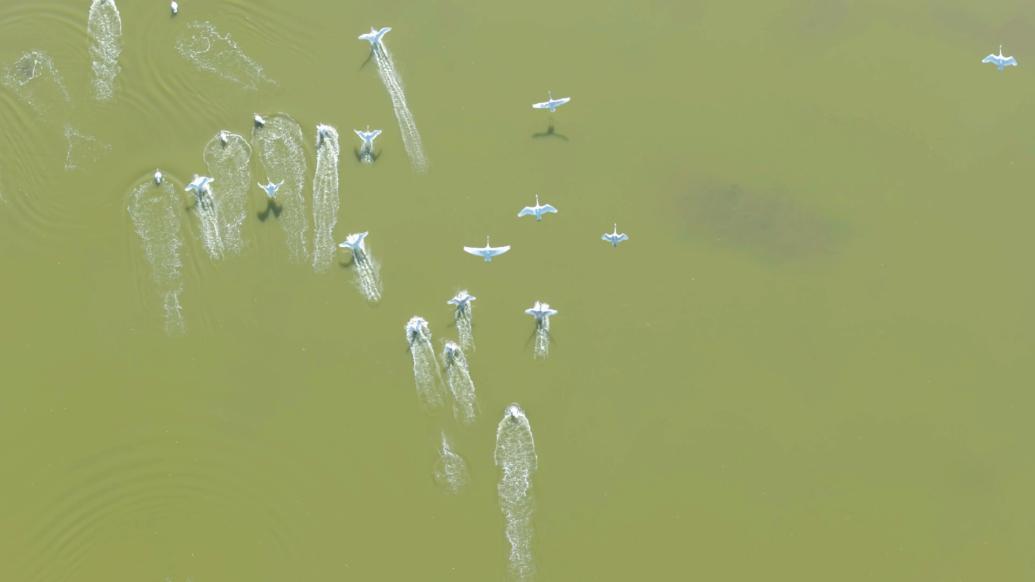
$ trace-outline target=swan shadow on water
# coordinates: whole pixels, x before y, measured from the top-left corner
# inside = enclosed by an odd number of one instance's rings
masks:
[[[353,148],[354,154],[357,160],[362,163],[367,163],[367,158],[369,158],[369,163],[374,163],[381,157],[381,153],[370,150],[365,150],[362,148]]]
[[[541,323],[537,322],[535,327],[532,332],[528,337],[524,345],[526,349],[531,345],[540,331]],[[549,330],[545,330],[546,335],[552,347],[555,343],[554,337]]]
[[[187,212],[203,210],[212,210],[213,206],[213,200],[210,194],[195,194],[191,204],[184,207]]]
[[[554,123],[551,120],[548,125],[547,129],[543,132],[533,133],[531,137],[534,139],[551,138],[558,138],[564,141],[569,141],[569,138],[563,134],[557,133]]]
[[[374,56],[374,50],[373,46],[367,57],[361,64],[358,70],[361,71],[373,60]]]
[[[284,208],[273,200],[267,198],[267,206],[264,210],[257,213],[256,215],[259,221],[264,222],[268,220],[271,214],[275,218],[279,218]]]

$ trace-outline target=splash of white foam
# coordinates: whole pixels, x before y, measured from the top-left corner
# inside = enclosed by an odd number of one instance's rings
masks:
[[[451,342],[447,342],[442,355],[446,373],[447,382],[453,398],[453,404],[454,415],[457,420],[465,424],[473,422],[477,414],[476,397],[476,389],[470,374],[467,362],[463,352],[458,344]]]
[[[308,258],[308,222],[305,211],[304,189],[307,166],[303,142],[303,135],[300,125],[289,116],[281,114],[266,116],[265,126],[253,128],[252,142],[265,172],[265,177],[275,182],[285,181],[277,193],[277,200],[284,210],[278,219],[285,233],[290,259],[296,262],[302,262]]]
[[[495,463],[502,472],[498,487],[499,504],[505,520],[505,535],[510,545],[509,570],[512,577],[518,580],[529,580],[534,574],[532,550],[532,519],[534,506],[531,488],[533,476],[537,469],[537,457],[531,428],[528,420],[522,409],[516,404],[511,404],[507,409],[497,428],[495,455]]]
[[[340,206],[339,183],[339,173],[340,147],[336,129],[326,125],[318,125],[317,156],[313,184],[313,212],[314,226],[313,267],[316,272],[326,271],[332,263],[336,250],[336,244],[332,234],[336,224]]]
[[[445,434],[443,432],[439,452],[439,456],[433,472],[435,482],[449,494],[458,494],[468,482],[469,472],[465,460],[453,450]]]
[[[113,97],[115,80],[120,70],[118,60],[122,49],[121,44],[122,24],[120,15],[114,0],[93,0],[88,15],[87,30],[91,40],[90,47],[94,95],[97,100],[106,101]]]
[[[417,392],[424,406],[430,410],[436,409],[442,406],[444,402],[441,374],[433,349],[431,333],[426,320],[415,315],[406,325],[406,333],[413,362],[413,368]]]
[[[266,83],[274,83],[265,74],[262,66],[246,55],[228,34],[222,34],[209,22],[192,21],[188,24],[175,43],[179,53],[201,70],[214,74],[247,89],[254,90]]]
[[[246,215],[247,196],[251,185],[250,163],[251,155],[251,147],[242,136],[232,133],[227,133],[225,146],[218,135],[212,138],[205,147],[203,155],[210,176],[215,179],[211,187],[215,202],[211,218],[216,222],[210,232],[214,236],[212,248],[220,250],[214,257],[240,253],[243,247],[242,228]],[[199,214],[207,212],[199,206]],[[206,248],[210,247],[206,241]]]
[[[128,210],[136,232],[140,240],[144,254],[151,268],[153,279],[162,302],[166,332],[171,334],[184,333],[185,322],[179,297],[182,291],[182,266],[181,253],[182,245],[178,196],[168,180],[157,186],[149,180],[132,189],[129,197]]]
[[[391,55],[383,40],[373,45],[373,53],[378,69],[379,75],[391,99],[395,115],[399,124],[405,149],[414,168],[419,172],[427,171],[428,162],[424,152],[421,138],[412,113],[408,107],[402,84],[401,78],[397,71]]]

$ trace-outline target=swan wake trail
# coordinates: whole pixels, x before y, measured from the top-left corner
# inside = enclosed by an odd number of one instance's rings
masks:
[[[549,317],[545,317],[537,323],[534,340],[534,353],[536,358],[545,358],[549,355],[550,339],[550,335],[549,331],[550,325]]]
[[[454,404],[454,417],[463,424],[469,424],[474,421],[477,413],[476,400],[476,391],[465,356],[459,345],[452,342],[447,342],[442,355],[445,367],[447,381]]]
[[[380,267],[371,254],[368,246],[366,251],[358,255],[354,255],[355,281],[357,287],[363,296],[370,302],[375,303],[381,300],[382,294],[382,289],[380,275]]]
[[[531,488],[533,477],[537,469],[537,457],[531,428],[527,417],[518,405],[512,404],[507,409],[497,428],[495,463],[502,473],[498,485],[499,502],[505,523],[504,532],[510,546],[509,559],[509,571],[512,578],[518,580],[530,580],[535,572],[532,556],[532,519],[534,506]]]
[[[185,28],[176,41],[177,51],[199,69],[213,74],[247,89],[255,90],[265,83],[275,83],[266,76],[262,66],[244,53],[229,34],[222,34],[209,22],[191,21]]]
[[[70,125],[66,125],[64,130],[67,147],[64,168],[67,171],[77,170],[84,165],[88,165],[96,162],[111,149],[110,145],[102,143],[96,138],[82,133]]]
[[[88,15],[87,30],[91,41],[90,50],[93,75],[93,90],[95,98],[100,101],[110,100],[113,96],[115,79],[120,71],[118,60],[122,50],[121,43],[122,26],[120,14],[114,0],[93,0]]]
[[[457,329],[458,339],[461,347],[466,350],[473,351],[475,348],[475,344],[473,332],[473,306],[469,305],[461,309],[459,307],[455,312],[455,322]]]
[[[339,168],[340,150],[338,134],[335,128],[320,124],[317,128],[317,156],[313,184],[313,211],[314,229],[313,260],[312,265],[315,271],[320,272],[326,271],[332,263],[337,248],[332,234],[338,218],[340,205],[339,182]]]
[[[212,235],[212,248],[218,250],[213,258],[240,253],[243,247],[242,228],[245,219],[248,193],[251,182],[250,166],[251,154],[251,147],[243,137],[237,134],[228,133],[225,146],[218,135],[212,138],[205,147],[203,156],[210,176],[214,178],[212,187],[214,207],[209,220],[215,222],[207,227]],[[206,212],[199,206],[199,213]],[[209,248],[208,241],[205,248]]]
[[[431,333],[427,323],[423,318],[415,316],[406,324],[406,333],[412,358],[415,382],[418,395],[423,405],[429,410],[433,410],[442,406],[444,402],[441,374],[433,348]]]
[[[5,69],[0,77],[0,82],[20,99],[31,107],[39,115],[45,114],[58,107],[66,107],[70,101],[70,96],[62,77],[53,60],[47,53],[41,50],[32,50],[23,54]]]
[[[376,43],[373,48],[373,52],[379,75],[391,99],[395,115],[399,124],[404,146],[413,167],[419,172],[425,172],[428,166],[428,162],[424,152],[421,138],[412,113],[408,107],[400,76],[397,71],[390,52],[382,40]]]
[[[465,460],[453,450],[444,432],[443,431],[439,451],[439,456],[433,472],[435,482],[449,494],[458,494],[467,483],[469,472]]]
[[[253,128],[252,141],[267,178],[275,182],[284,181],[277,194],[277,199],[284,209],[278,220],[285,234],[290,260],[300,263],[308,258],[308,223],[305,210],[304,190],[307,165],[304,149],[302,128],[293,118],[283,114],[266,116],[265,126]]]
[[[182,290],[182,263],[181,252],[183,244],[180,234],[179,196],[169,181],[157,186],[148,179],[132,190],[129,197],[128,211],[141,244],[145,257],[151,268],[151,275],[163,304],[165,329],[171,335],[185,332],[185,322],[180,301]]]

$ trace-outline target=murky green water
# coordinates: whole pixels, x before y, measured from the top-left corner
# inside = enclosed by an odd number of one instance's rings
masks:
[[[512,401],[527,413],[538,455],[529,496],[501,505],[531,512],[531,570],[537,580],[1028,580],[1034,575],[1033,365],[1031,140],[1030,5],[951,2],[572,2],[564,3],[183,1],[174,19],[163,2],[119,2],[123,34],[110,101],[98,101],[87,26],[88,2],[6,2],[0,9],[0,157],[1,383],[0,581],[500,580],[508,576],[510,548],[498,492],[497,425]],[[477,388],[477,418],[468,425],[421,405],[403,325],[415,314],[428,319],[434,355],[458,335],[447,300],[464,287],[477,297],[468,372]],[[304,144],[303,212],[270,217],[257,181],[267,180],[252,112],[297,120]],[[215,191],[244,183],[239,242],[212,259],[202,214],[182,188],[208,161],[225,169]],[[355,36],[382,25],[429,163],[425,174],[414,171],[376,61]],[[327,229],[335,241],[364,230],[384,298],[367,302],[346,252],[313,266],[314,227]],[[312,214],[318,122],[340,133],[339,191]],[[539,298],[554,306],[549,358],[534,359],[534,324],[522,311]],[[383,128],[374,165],[360,164],[353,128]],[[514,250],[488,265],[460,251],[488,236]],[[208,146],[221,128],[242,136],[246,166]],[[561,211],[539,223],[514,216],[537,192]],[[205,27],[209,71],[176,49]],[[978,61],[1001,43],[1022,65],[1002,73]],[[553,115],[528,108],[550,90],[574,101]],[[598,239],[615,222],[632,239],[615,250]],[[134,207],[153,238],[149,248],[137,233]],[[147,181],[157,166],[167,176],[167,192]],[[321,193],[332,191],[333,169],[320,175]],[[507,434],[508,448],[525,446],[524,433]],[[455,495],[444,474],[462,477]],[[167,315],[170,292],[181,310]]]

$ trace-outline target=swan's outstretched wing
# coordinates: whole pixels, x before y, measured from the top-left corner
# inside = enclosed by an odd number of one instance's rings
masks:
[[[485,255],[492,257],[498,256],[504,254],[510,250],[510,245],[504,245],[506,246],[494,247],[490,247],[484,250]]]
[[[474,247],[470,247],[464,246],[463,249],[466,253],[476,256],[483,256],[483,248]]]
[[[541,206],[541,211],[545,213],[558,213],[558,210],[550,204],[546,204]]]
[[[627,240],[629,240],[629,238],[625,233],[621,233],[615,238],[616,242],[623,242]]]
[[[547,109],[551,108],[551,104],[548,102],[539,102],[541,103],[536,103],[532,104],[532,108],[535,109],[541,110],[543,109]]]
[[[1005,67],[1006,66],[1017,66],[1018,64],[1015,58],[1013,57],[1007,57],[1002,61],[1001,66]]]
[[[372,140],[376,138],[382,133],[382,129],[375,129],[377,130],[372,130],[370,133],[370,139]]]
[[[535,210],[531,207],[526,206],[520,210],[517,216],[520,217],[531,216],[535,216]]]
[[[995,63],[999,55],[991,54],[983,58],[981,62],[984,63]]]
[[[553,102],[554,106],[557,107],[567,104],[571,99],[571,97],[566,97],[562,98],[554,99]]]

